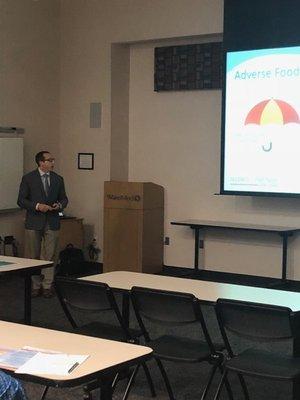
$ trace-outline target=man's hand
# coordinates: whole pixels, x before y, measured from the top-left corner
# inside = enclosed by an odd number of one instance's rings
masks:
[[[53,207],[50,209],[55,211],[60,209],[60,204],[56,203],[55,203],[51,206]]]
[[[45,213],[52,210],[52,207],[46,204],[39,203],[38,208],[37,207],[38,211]]]

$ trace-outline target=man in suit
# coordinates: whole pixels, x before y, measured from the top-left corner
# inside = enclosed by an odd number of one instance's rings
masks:
[[[59,212],[63,210],[68,204],[63,178],[54,172],[54,159],[48,151],[40,151],[35,157],[38,168],[30,172],[23,176],[20,186],[18,200],[18,204],[21,208],[26,209],[25,232],[26,242],[30,258],[36,259],[40,259],[42,254],[44,260],[57,261],[58,241],[58,237],[60,226]],[[43,270],[43,275],[32,277],[32,298],[43,294],[45,298],[53,297],[52,284],[54,276],[54,266]]]

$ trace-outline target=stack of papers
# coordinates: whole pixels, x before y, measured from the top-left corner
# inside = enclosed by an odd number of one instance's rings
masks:
[[[84,361],[88,358],[88,355],[81,355],[57,354],[49,354],[39,352],[29,360],[15,371],[17,373],[37,375],[41,374],[58,375],[69,375],[78,366]]]
[[[0,367],[13,370],[17,373],[36,375],[69,375],[83,362],[90,356],[86,355],[74,355],[55,352],[47,352],[46,350],[34,349],[27,347],[17,350],[13,349],[5,351],[4,353],[0,355]]]
[[[0,268],[2,266],[6,266],[14,263],[11,262],[1,261],[0,262]]]
[[[37,354],[37,350],[21,349],[1,349],[2,354],[0,356],[0,367],[2,367],[14,370],[22,366],[23,365],[34,356]]]

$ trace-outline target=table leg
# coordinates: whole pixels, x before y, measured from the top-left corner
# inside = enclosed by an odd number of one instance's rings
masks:
[[[31,276],[30,274],[26,274],[24,278],[24,320],[25,324],[30,325],[31,323]]]
[[[293,235],[291,234],[293,233],[280,233],[280,235],[282,238],[282,281],[284,282],[286,281],[287,269],[287,257],[288,241],[288,237]]]
[[[199,239],[200,235],[199,232],[199,228],[197,227],[193,227],[194,231],[195,230],[194,234],[195,238],[194,258],[194,268],[197,273],[199,270]]]
[[[115,375],[110,375],[106,377],[104,377],[101,381],[100,396],[100,400],[112,400],[112,396],[113,392],[112,383],[114,376]]]
[[[128,292],[124,292],[122,295],[122,313],[123,321],[124,321],[127,328],[129,328],[130,310],[130,296]]]

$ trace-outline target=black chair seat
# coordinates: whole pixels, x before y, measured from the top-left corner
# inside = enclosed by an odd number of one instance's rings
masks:
[[[104,339],[120,341],[129,341],[125,334],[123,329],[117,326],[108,324],[104,324],[100,322],[92,322],[79,327],[76,330],[76,332],[84,335],[96,337],[100,337]],[[130,336],[133,338],[137,338],[141,335],[140,331],[136,329],[129,329]]]
[[[199,362],[211,359],[211,352],[209,346],[204,342],[197,340],[187,338],[168,335],[164,335],[154,340],[152,340],[147,343],[153,350],[153,355],[156,356],[157,355],[161,359],[170,361],[185,362],[191,363],[195,362]],[[222,350],[224,347],[224,345],[215,345],[215,350]]]
[[[241,373],[246,375],[257,376],[257,377],[261,376],[267,378],[279,380],[293,380],[300,377],[300,358],[277,355],[264,351],[249,349],[241,353],[240,353],[238,357],[230,359],[226,364],[226,368],[229,370]]]

